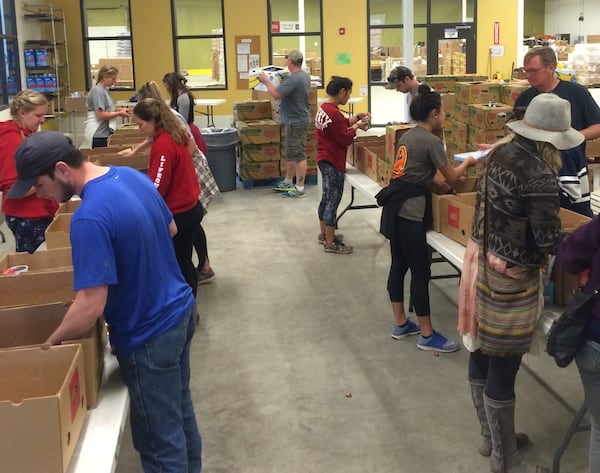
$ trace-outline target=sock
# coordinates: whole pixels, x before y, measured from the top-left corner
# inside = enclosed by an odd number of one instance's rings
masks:
[[[304,190],[304,186],[300,187],[301,186],[296,186],[296,189],[301,192],[305,191]]]
[[[287,178],[284,178],[283,182],[286,184],[292,184],[292,180],[288,180]]]

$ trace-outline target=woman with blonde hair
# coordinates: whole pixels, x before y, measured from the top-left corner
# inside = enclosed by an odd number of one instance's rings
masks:
[[[31,90],[25,90],[18,93],[14,98],[10,107],[11,120],[0,122],[0,192],[2,192],[2,211],[5,215],[7,224],[14,236],[16,244],[16,251],[33,253],[45,239],[45,230],[50,223],[58,207],[57,203],[51,200],[37,197],[33,187],[23,199],[11,199],[6,195],[16,180],[17,174],[14,159],[15,151],[27,137],[38,131],[39,126],[44,122],[44,117],[47,112],[48,102],[45,96],[38,92]]]
[[[116,127],[116,118],[121,117],[129,117],[129,110],[125,108],[116,109],[115,105],[108,92],[108,89],[117,83],[118,69],[113,66],[105,66],[101,67],[98,73],[96,85],[93,86],[88,93],[86,104],[88,111],[84,134],[84,139],[81,145],[82,148],[106,147],[108,138],[113,132]]]
[[[147,137],[152,139],[148,174],[172,213],[178,230],[173,240],[177,259],[184,277],[192,289],[195,297],[197,290],[197,275],[192,259],[193,243],[199,228],[203,213],[202,207],[199,201],[200,190],[196,177],[191,155],[188,148],[189,134],[164,101],[149,98],[143,100],[136,105],[133,112],[133,120]]]

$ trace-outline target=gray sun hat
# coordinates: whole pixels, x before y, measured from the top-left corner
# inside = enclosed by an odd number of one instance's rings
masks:
[[[543,93],[536,96],[530,103],[527,108],[523,119],[508,123],[507,126],[515,133],[531,140],[550,143],[560,150],[571,149],[581,144],[585,139],[583,135],[571,127],[571,110],[569,102],[551,93]]]

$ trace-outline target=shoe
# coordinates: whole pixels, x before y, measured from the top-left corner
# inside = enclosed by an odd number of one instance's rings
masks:
[[[324,233],[320,233],[318,237],[318,242],[319,244],[324,245],[326,241],[326,238]],[[334,235],[334,241],[342,242],[344,238],[344,235],[340,233]]]
[[[334,241],[332,245],[328,245],[324,242],[324,251],[326,252],[340,254],[348,254],[352,252],[353,251],[353,247],[352,246],[348,246],[343,243],[339,241]]]
[[[198,284],[205,284],[209,283],[215,279],[216,277],[214,270],[212,268],[208,270],[210,271],[205,272],[197,271],[198,280]]]
[[[272,188],[273,191],[278,192],[283,192],[295,190],[295,185],[292,183],[287,183],[283,181],[280,181],[276,186]]]
[[[420,327],[408,318],[407,317],[407,321],[406,325],[402,326],[395,325],[393,331],[391,335],[393,339],[400,340],[410,336],[420,334]]]
[[[433,330],[432,337],[426,338],[420,335],[417,343],[417,347],[423,350],[428,351],[436,351],[444,353],[448,353],[456,351],[460,348],[457,343],[448,339],[439,333]]]
[[[306,193],[303,191],[301,191],[294,187],[293,190],[290,190],[283,192],[282,196],[288,198],[302,198],[306,197]]]

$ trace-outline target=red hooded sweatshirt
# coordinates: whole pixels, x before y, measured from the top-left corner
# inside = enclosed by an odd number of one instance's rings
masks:
[[[0,122],[0,190],[2,193],[2,212],[8,216],[31,220],[35,220],[43,218],[52,218],[55,214],[59,204],[49,199],[39,198],[34,194],[28,196],[21,199],[11,199],[5,196],[16,180],[17,176],[14,160],[15,151],[26,137],[32,132],[21,128],[12,120]]]

